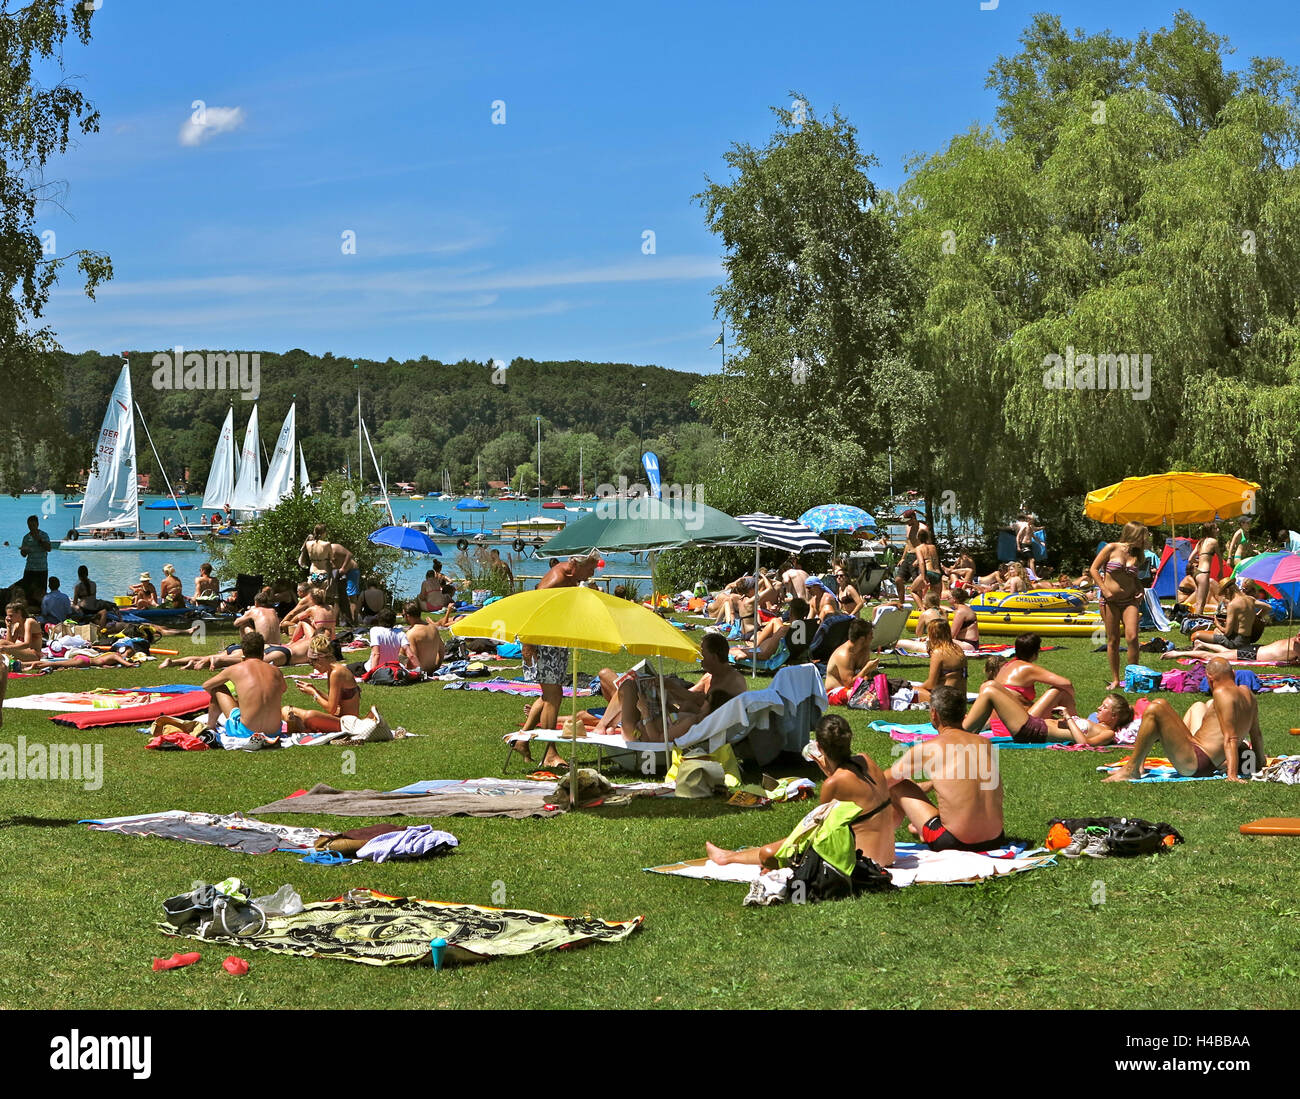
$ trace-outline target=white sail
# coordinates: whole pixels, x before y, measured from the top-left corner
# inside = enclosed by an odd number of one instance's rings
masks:
[[[257,407],[255,403],[249,420],[241,453],[238,476],[230,502],[231,510],[254,511],[261,507],[262,489],[262,478],[260,460],[260,440]]]
[[[261,508],[265,511],[275,507],[285,497],[293,493],[296,470],[295,460],[296,442],[296,404],[291,404],[269,463],[263,489]]]
[[[132,393],[129,367],[124,365],[109,403],[99,434],[83,504],[80,526],[86,528],[138,526],[138,491]]]
[[[233,430],[233,407],[228,412],[220,432],[201,507],[222,510],[230,507],[235,485]]]
[[[298,478],[304,494],[308,496],[312,495],[311,484],[305,460],[305,455],[299,443],[299,467]]]

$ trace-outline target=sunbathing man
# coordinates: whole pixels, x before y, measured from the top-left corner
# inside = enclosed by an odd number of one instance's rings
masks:
[[[810,616],[822,622],[831,615],[841,613],[838,597],[833,593],[819,577],[811,576],[805,580],[806,597],[810,608]]]
[[[194,601],[201,603],[209,603],[219,600],[220,593],[218,580],[212,573],[212,564],[205,562],[199,566],[199,574],[195,577],[194,590]]]
[[[297,689],[312,698],[323,707],[323,711],[285,706],[280,713],[290,734],[305,732],[316,733],[337,732],[341,727],[341,718],[347,716],[355,717],[359,715],[361,686],[345,663],[335,659],[333,642],[318,633],[308,641],[308,659],[314,671],[327,673],[327,692],[323,693],[314,685],[304,680],[297,680]]]
[[[787,561],[784,570],[781,575],[782,584],[798,598],[806,600],[805,582],[809,574],[802,566],[800,559],[797,555],[792,554]]]
[[[261,634],[269,646],[277,645],[280,640],[280,619],[271,605],[269,596],[260,592],[254,599],[253,606],[242,616],[236,619],[233,624],[236,630],[252,629]]]
[[[963,552],[958,557],[954,565],[945,570],[951,587],[954,592],[962,588],[973,588],[976,582],[976,568],[973,559],[967,554]]]
[[[755,581],[747,576],[742,576],[724,587],[721,591],[706,608],[707,613],[714,616],[715,626],[724,623],[728,626],[733,625],[738,618],[743,623],[744,618],[751,616],[755,591]]]
[[[849,626],[848,639],[835,650],[828,661],[824,684],[830,705],[845,705],[858,685],[866,678],[876,673],[879,662],[872,654],[873,625],[862,619],[855,619]]]
[[[441,636],[436,626],[424,623],[418,602],[407,602],[404,608],[406,627],[404,633],[403,653],[406,658],[406,664],[411,670],[431,674],[443,663],[445,649]]]
[[[1255,630],[1257,614],[1255,599],[1240,589],[1233,578],[1223,580],[1219,588],[1219,597],[1228,601],[1215,616],[1223,621],[1220,629],[1194,630],[1190,636],[1194,647],[1206,643],[1233,650],[1250,646],[1257,635]]]
[[[1004,845],[1003,790],[997,759],[997,749],[984,738],[964,730],[962,723],[967,709],[964,689],[942,686],[931,692],[930,717],[939,735],[912,746],[886,773],[894,803],[909,822],[907,827],[933,850],[984,851]],[[938,803],[929,800],[932,791]]]
[[[27,605],[24,601],[17,600],[7,605],[5,618],[6,636],[0,643],[0,656],[27,661],[38,660],[42,657],[43,635],[39,621],[28,614]]]
[[[993,681],[986,681],[981,687],[977,700],[971,707],[964,722],[964,729],[977,734],[984,728],[991,716],[997,715],[1015,743],[1040,743],[1059,742],[1091,745],[1095,746],[1114,743],[1117,731],[1133,720],[1132,708],[1123,695],[1116,692],[1108,693],[1100,706],[1096,723],[1068,712],[1065,706],[1056,707],[1047,718],[1031,713],[1020,696]]]
[[[260,634],[250,631],[244,635],[242,647],[244,659],[233,666],[223,669],[203,684],[210,697],[207,719],[207,731],[216,732],[219,717],[224,714],[226,718],[225,735],[236,737],[260,737],[264,740],[277,740],[281,734],[281,701],[286,689],[285,679],[280,671],[263,660],[265,643]]]
[[[1208,662],[1218,657],[1248,663],[1275,664],[1300,664],[1300,633],[1293,638],[1274,641],[1263,645],[1251,645],[1233,648],[1202,642],[1198,647],[1191,650],[1173,650],[1161,654],[1161,659],[1176,659],[1183,658]]]
[[[894,833],[899,820],[884,774],[868,755],[852,755],[850,727],[842,716],[831,714],[821,718],[816,731],[816,751],[810,754],[826,776],[820,791],[820,805],[844,806],[844,820],[831,819],[824,822],[828,827],[851,826],[857,851],[883,868],[894,864]],[[726,850],[706,842],[706,851],[710,860],[719,865],[737,864],[762,866],[766,869],[774,869],[789,861],[796,851],[792,835],[785,840],[739,851]]]
[[[1247,687],[1237,685],[1231,665],[1223,658],[1214,658],[1205,665],[1211,693],[1210,703],[1198,702],[1190,708],[1184,721],[1164,699],[1153,699],[1144,713],[1130,760],[1102,781],[1130,781],[1140,777],[1143,763],[1156,740],[1160,740],[1166,756],[1181,775],[1205,778],[1223,769],[1229,781],[1244,782],[1267,762],[1258,717],[1258,708],[1253,692]]]

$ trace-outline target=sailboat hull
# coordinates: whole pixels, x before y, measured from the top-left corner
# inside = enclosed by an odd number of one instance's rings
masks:
[[[64,540],[52,547],[58,550],[76,552],[137,552],[148,551],[171,552],[202,551],[202,542],[192,539],[170,538],[166,539],[150,538],[101,539],[95,538],[79,538],[71,540]]]

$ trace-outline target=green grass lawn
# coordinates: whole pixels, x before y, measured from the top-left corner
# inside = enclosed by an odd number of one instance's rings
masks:
[[[82,731],[53,725],[46,713],[10,710],[5,715],[2,740],[104,743],[104,786],[90,793],[74,782],[0,781],[0,892],[5,934],[0,940],[0,1006],[27,1008],[319,1008],[926,1007],[1285,1008],[1299,1006],[1300,904],[1294,886],[1300,839],[1240,836],[1238,824],[1259,816],[1298,814],[1300,790],[1274,784],[1101,785],[1095,767],[1118,754],[1015,751],[1001,753],[1008,833],[1041,841],[1051,816],[1132,815],[1171,822],[1188,841],[1169,854],[1134,860],[1079,860],[975,887],[915,886],[892,894],[826,904],[742,910],[744,887],[644,874],[642,867],[702,855],[705,840],[740,847],[779,839],[803,815],[806,802],[761,811],[729,808],[717,801],[635,800],[630,806],[572,813],[551,820],[442,819],[462,844],[452,857],[424,862],[317,867],[285,854],[254,856],[159,839],[90,832],[75,820],[157,810],[245,811],[320,781],[343,787],[390,789],[420,779],[499,775],[504,753],[500,736],[519,722],[520,698],[421,686],[366,691],[391,721],[423,734],[422,739],[357,748],[355,774],[344,773],[342,749],[325,747],[266,752],[155,753],[132,727]],[[154,928],[164,898],[234,874],[265,894],[290,881],[309,902],[365,885],[390,894],[491,905],[495,883],[504,885],[505,906],[618,920],[643,914],[645,925],[627,941],[436,972],[426,967],[380,968],[248,951],[250,975],[233,979],[219,967],[230,948],[165,937]],[[69,672],[10,682],[10,694],[202,680],[201,674],[141,671]],[[1106,661],[1085,639],[1068,638],[1042,662],[1076,682],[1081,708],[1094,709],[1104,693]],[[1287,730],[1300,724],[1300,695],[1261,696],[1261,718],[1270,754],[1297,749]],[[865,728],[872,715],[852,712],[856,748],[887,765],[892,741]],[[201,964],[178,972],[152,973],[151,958],[192,949],[203,952]],[[344,828],[373,822],[356,818],[276,816],[278,822]],[[1191,696],[1170,696],[1182,710]],[[972,686],[983,671],[972,661]]]

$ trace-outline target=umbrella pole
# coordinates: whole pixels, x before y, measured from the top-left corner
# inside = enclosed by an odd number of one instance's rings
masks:
[[[574,810],[578,809],[577,796],[578,787],[577,774],[578,768],[577,749],[576,743],[572,747],[572,751],[570,763],[570,808]],[[571,651],[572,669],[572,686],[573,690],[571,714],[571,729],[574,733],[574,737],[576,741],[577,717],[577,649],[573,647]]]
[[[758,659],[757,655],[759,626],[758,613],[758,584],[760,561],[760,546],[757,540],[755,544],[754,595],[753,605],[755,629],[753,641],[751,679],[756,679]]]
[[[669,726],[662,664],[665,657],[661,652],[658,656],[658,669],[659,693],[661,704],[661,721],[666,748],[665,761],[665,774],[672,765],[673,740]]]

